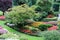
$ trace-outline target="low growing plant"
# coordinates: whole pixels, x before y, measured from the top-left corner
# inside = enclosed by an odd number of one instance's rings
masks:
[[[41,24],[39,27],[40,30],[43,31],[48,29],[46,28],[52,27],[52,24]]]
[[[56,30],[54,31],[45,31],[41,33],[42,37],[44,37],[44,40],[60,40],[60,32]]]

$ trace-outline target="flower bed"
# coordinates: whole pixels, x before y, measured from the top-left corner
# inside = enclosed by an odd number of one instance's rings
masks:
[[[0,35],[5,34],[8,32],[8,31],[4,29],[0,26]]]
[[[8,40],[12,39],[15,40],[19,38],[16,34],[10,33],[9,31],[5,29],[1,26],[0,27],[0,40],[6,40],[10,39]]]
[[[6,39],[4,40],[10,39],[8,40],[13,39],[15,39],[13,40],[20,39],[18,38],[20,37],[15,34],[8,32],[8,33],[1,35],[0,34],[0,39]]]

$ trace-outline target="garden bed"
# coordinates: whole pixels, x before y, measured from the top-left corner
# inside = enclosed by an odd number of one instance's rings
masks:
[[[25,34],[21,32],[19,32],[3,24],[7,21],[0,21],[0,25],[1,25],[10,32],[16,34],[20,36],[22,40],[23,39],[34,40],[44,40],[44,38],[42,37],[38,37]]]

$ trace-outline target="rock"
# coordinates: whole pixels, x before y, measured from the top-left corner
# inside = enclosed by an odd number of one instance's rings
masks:
[[[15,24],[13,24],[7,23],[7,25],[11,27],[15,26]]]

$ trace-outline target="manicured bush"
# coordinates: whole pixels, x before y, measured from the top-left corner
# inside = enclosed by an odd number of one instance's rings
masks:
[[[42,37],[44,37],[44,40],[60,40],[60,32],[57,30],[53,31],[45,31],[41,33]]]
[[[47,30],[47,28],[52,27],[52,24],[41,24],[38,28],[42,31]]]

